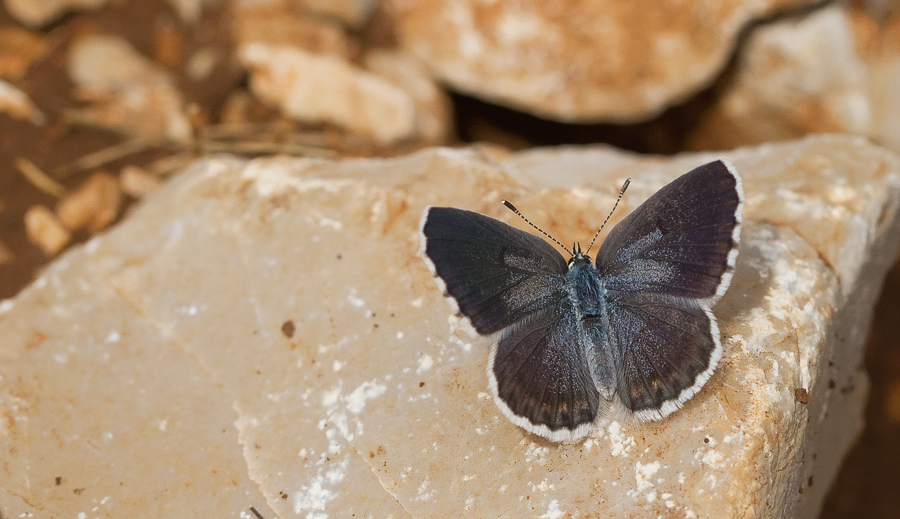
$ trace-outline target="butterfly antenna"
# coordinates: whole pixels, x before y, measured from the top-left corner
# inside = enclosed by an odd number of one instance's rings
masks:
[[[531,226],[543,234],[551,240],[557,244],[571,256],[575,255],[560,242],[556,239],[540,228],[531,222],[512,204],[506,200],[502,200],[502,202],[505,206],[516,214]]]
[[[626,190],[630,184],[630,177],[624,183],[621,189],[617,199],[612,209],[609,214],[601,225],[597,232],[590,243],[589,247],[585,253],[586,256],[592,247],[596,239],[614,212],[619,202],[622,198]]]

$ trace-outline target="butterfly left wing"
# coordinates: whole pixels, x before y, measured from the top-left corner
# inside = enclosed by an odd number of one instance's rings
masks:
[[[565,275],[568,265],[561,255],[543,239],[478,213],[447,207],[429,207],[423,215],[421,226],[421,253],[435,276],[442,281],[446,294],[455,300],[461,313],[468,319],[479,334],[488,335],[504,329],[524,319],[534,312],[557,304],[565,295]]]
[[[667,416],[697,392],[712,374],[721,356],[721,346],[717,324],[711,309],[728,288],[736,260],[742,214],[743,196],[740,178],[732,166],[723,161],[716,161],[697,168],[666,185],[621,221],[610,233],[598,252],[596,263],[601,282],[607,292],[607,315],[605,321],[610,350],[615,352],[619,397],[640,419],[651,420]]]
[[[512,422],[529,431],[555,441],[573,440],[586,435],[600,412],[608,407],[607,402],[601,398],[589,368],[588,347],[590,341],[581,328],[577,315],[566,300],[556,307],[548,307],[506,330],[492,351],[488,369],[489,381],[499,407]]]

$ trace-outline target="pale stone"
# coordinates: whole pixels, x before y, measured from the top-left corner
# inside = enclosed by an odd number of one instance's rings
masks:
[[[203,9],[212,6],[220,4],[223,0],[168,0],[168,3],[176,13],[181,21],[190,24],[196,23],[200,19]]]
[[[365,55],[364,62],[367,69],[384,78],[407,93],[415,104],[416,122],[416,136],[426,142],[438,144],[446,143],[451,137],[454,127],[451,101],[446,93],[436,83],[421,64],[407,55],[389,51],[375,50]]]
[[[294,0],[294,2],[302,6],[309,11],[321,16],[332,17],[338,19],[343,23],[352,27],[360,27],[368,18],[378,3],[378,0]]]
[[[159,177],[140,167],[133,165],[129,165],[122,168],[119,177],[119,185],[123,193],[134,198],[139,199],[155,191],[161,187],[162,181]]]
[[[883,28],[877,20],[845,3],[837,3],[800,17],[782,20],[756,29],[750,37],[737,65],[738,74],[692,134],[690,146],[696,149],[726,149],[741,145],[796,138],[810,133],[843,132],[863,135],[900,152],[900,18]]]
[[[29,121],[37,125],[43,125],[46,121],[46,117],[34,104],[26,94],[6,81],[0,80],[0,113],[4,113],[15,118]]]
[[[61,223],[71,230],[87,229],[93,235],[109,226],[118,216],[122,200],[122,196],[117,179],[108,173],[99,172],[92,175],[74,190],[68,193],[59,203],[56,210],[57,215]]]
[[[91,106],[81,109],[73,109],[67,115],[76,122],[101,126],[134,136],[155,139],[165,138],[181,142],[189,140],[192,136],[192,130],[182,97],[173,80],[165,70],[137,52],[126,40],[117,36],[103,35],[90,35],[78,39],[70,47],[68,59],[68,72],[76,86],[78,97],[92,101]]]
[[[54,256],[66,247],[71,239],[70,233],[50,209],[42,205],[30,206],[24,216],[24,221],[26,233],[29,240],[40,248],[48,256]]]
[[[237,47],[254,42],[297,47],[315,54],[330,54],[349,59],[358,51],[358,44],[354,43],[339,23],[303,15],[291,0],[238,0],[234,6],[235,12],[232,24],[232,29]]]
[[[327,122],[371,137],[380,143],[387,144],[412,137],[416,128],[415,104],[408,94],[385,79],[354,66],[334,56],[312,54],[295,47],[266,45],[258,42],[244,45],[240,52],[241,60],[251,71],[251,91],[262,100],[277,105],[285,115],[310,123]]]
[[[25,75],[30,66],[44,58],[51,48],[48,38],[40,32],[28,30],[14,25],[0,26],[0,78],[18,79]]]
[[[761,0],[756,2],[712,0],[662,0],[651,4],[613,0],[539,2],[464,0],[452,2],[423,2],[415,0],[388,0],[400,45],[427,63],[435,75],[455,88],[481,98],[552,119],[588,122],[610,121],[631,122],[647,119],[683,100],[710,83],[731,56],[739,31],[750,21],[788,7],[809,4],[812,0]]]
[[[875,298],[900,245],[900,158],[861,139],[829,136],[726,153],[742,174],[746,196],[742,241],[732,286],[715,310],[723,333],[724,355],[720,368],[703,390],[670,418],[658,423],[613,422],[576,445],[553,444],[527,433],[507,421],[492,401],[485,371],[489,345],[472,340],[444,300],[419,255],[418,223],[425,205],[438,204],[477,210],[528,229],[498,202],[507,198],[562,241],[589,239],[608,211],[625,177],[633,178],[614,222],[668,181],[716,155],[643,158],[605,148],[563,148],[489,157],[479,149],[431,149],[395,159],[359,160],[213,158],[199,162],[145,200],[129,220],[63,256],[17,298],[0,303],[0,395],[1,423],[0,506],[5,517],[41,510],[72,518],[89,503],[116,517],[243,516],[254,505],[264,517],[688,517],[815,517],[838,463],[859,431],[867,383],[860,361]],[[796,402],[795,389],[807,389],[808,404]]]
[[[10,15],[18,21],[28,26],[38,27],[53,21],[66,12],[74,10],[87,10],[96,9],[106,4],[108,0],[5,0],[5,6]]]

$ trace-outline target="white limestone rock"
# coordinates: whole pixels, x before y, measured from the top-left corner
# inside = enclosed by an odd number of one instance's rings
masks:
[[[385,0],[400,46],[423,61],[439,79],[452,87],[476,97],[555,120],[589,122],[634,122],[649,119],[707,86],[720,71],[732,53],[740,31],[752,20],[772,15],[780,11],[814,3],[809,0],[661,0],[651,3],[614,0],[563,0],[552,2],[497,0],[460,0],[452,2],[426,2],[414,0]]]
[[[438,85],[421,64],[408,55],[391,51],[373,50],[364,55],[364,64],[366,69],[385,79],[406,93],[414,103],[415,111],[415,136],[422,141],[434,144],[448,143],[452,139],[453,127],[453,118],[452,105],[448,94]]]
[[[900,17],[882,25],[877,10],[868,14],[846,2],[836,3],[804,15],[785,19],[755,29],[738,60],[736,75],[713,107],[706,114],[689,140],[693,149],[729,149],[737,146],[797,138],[816,132],[842,132],[864,135],[885,146],[900,152]]]
[[[272,158],[247,161],[223,157],[204,159],[151,195],[126,222],[67,253],[13,300],[0,302],[0,510],[5,518],[31,512],[69,517],[93,508],[121,517],[197,516],[248,517],[252,505],[265,517],[549,517],[611,515],[626,517],[814,517],[842,456],[859,431],[867,383],[860,361],[875,298],[900,243],[900,158],[861,139],[829,136],[725,153],[743,175],[746,198],[744,233],[732,286],[717,307],[725,354],[717,374],[684,408],[658,424],[616,422],[576,445],[558,445],[527,434],[504,418],[489,395],[486,372],[488,344],[469,341],[418,255],[418,221],[425,205],[442,204],[477,210],[522,226],[498,201],[509,200],[563,241],[589,238],[610,207],[625,177],[633,182],[613,220],[620,219],[663,184],[714,155],[642,158],[601,147],[536,150],[493,161],[476,149],[432,149],[396,159],[342,160]],[[797,402],[796,388],[808,390],[808,404]]]

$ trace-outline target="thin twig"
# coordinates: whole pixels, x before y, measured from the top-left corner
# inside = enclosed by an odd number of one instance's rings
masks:
[[[132,154],[160,144],[161,143],[153,143],[141,138],[127,140],[109,147],[90,153],[79,158],[74,161],[59,168],[57,170],[64,178],[76,172],[97,168],[111,162]]]
[[[14,165],[19,172],[33,185],[39,190],[57,198],[60,198],[65,195],[66,191],[65,187],[49,176],[29,160],[21,156],[15,158]]]
[[[277,153],[293,155],[308,156],[331,158],[336,157],[337,153],[331,149],[298,144],[262,141],[222,141],[201,139],[196,141],[197,148],[202,151],[211,152],[249,153],[253,154],[262,153]]]

